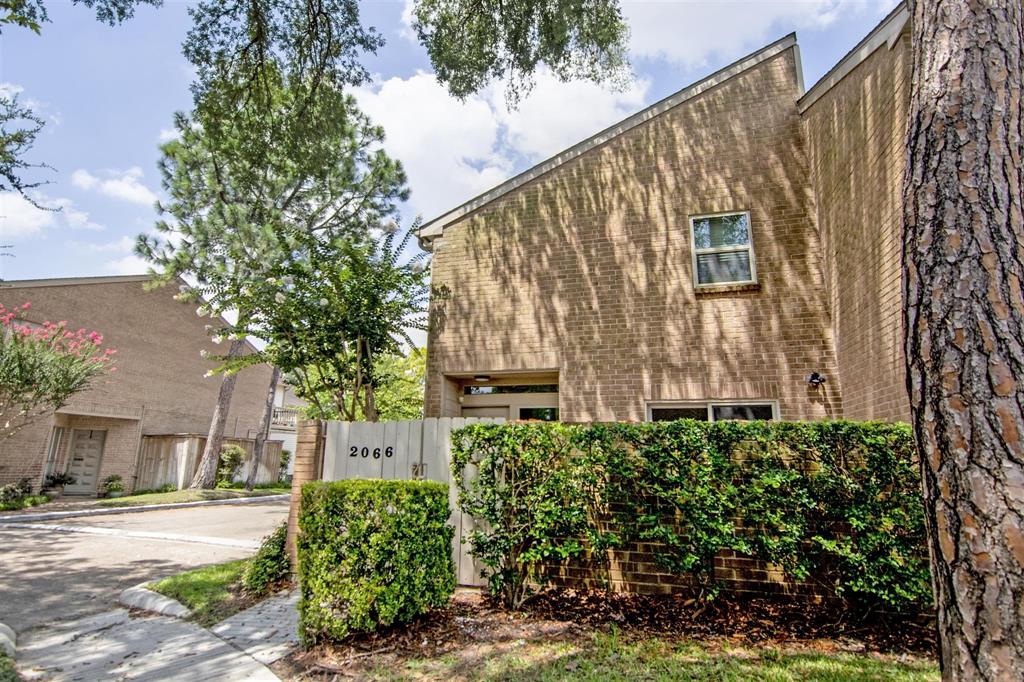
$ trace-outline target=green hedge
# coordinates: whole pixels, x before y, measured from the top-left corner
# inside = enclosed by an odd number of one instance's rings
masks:
[[[298,557],[301,591],[299,632],[304,643],[341,639],[353,632],[368,632],[382,626],[407,622],[429,609],[445,605],[456,587],[451,545],[454,529],[447,524],[449,514],[447,485],[424,481],[348,480],[310,483],[303,486],[299,520]]]
[[[725,549],[780,565],[791,578],[822,584],[856,608],[917,609],[931,605],[923,512],[912,435],[907,425],[889,423],[724,421],[712,423],[683,420],[673,422],[576,425],[548,423],[472,424],[453,434],[453,471],[460,488],[460,505],[464,511],[487,522],[471,535],[472,552],[489,570],[490,587],[507,605],[515,607],[526,597],[530,583],[544,583],[543,564],[636,542],[651,543],[657,563],[671,572],[690,575],[707,596],[716,594],[713,558]]]
[[[265,537],[256,553],[247,563],[242,576],[242,584],[245,591],[253,596],[261,596],[267,594],[274,586],[287,580],[291,573],[290,560],[286,548],[287,522],[280,524],[271,534]]]

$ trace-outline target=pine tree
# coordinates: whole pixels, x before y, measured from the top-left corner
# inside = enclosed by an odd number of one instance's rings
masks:
[[[304,81],[293,87],[273,69],[261,78],[273,85],[268,102],[257,102],[235,109],[233,86],[211,91],[192,117],[180,114],[175,118],[179,138],[162,146],[161,180],[169,199],[158,207],[163,217],[157,224],[157,236],[141,235],[136,251],[153,264],[155,286],[182,277],[193,284],[179,293],[179,299],[202,304],[196,312],[216,316],[211,331],[215,340],[232,339],[230,353],[219,358],[225,374],[203,456],[191,485],[195,488],[212,488],[236,371],[267,359],[263,352],[242,353],[246,336],[272,341],[266,318],[276,307],[294,272],[306,272],[315,252],[333,244],[365,240],[370,228],[395,215],[395,202],[407,196],[402,168],[379,149],[384,133],[358,110],[352,97],[322,83],[314,92]],[[229,324],[222,320],[226,313],[235,319]]]
[[[1024,176],[1022,172],[1022,76],[1024,29],[1020,0],[970,3],[918,0],[913,4],[913,80],[907,142],[908,168],[904,188],[905,333],[909,391],[913,424],[920,450],[944,680],[1024,680],[1024,408]]]

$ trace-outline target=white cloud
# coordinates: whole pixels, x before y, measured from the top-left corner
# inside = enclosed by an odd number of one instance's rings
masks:
[[[894,4],[893,0],[804,0],[800,2],[777,0],[722,0],[715,2],[681,2],[670,0],[625,0],[622,4],[623,15],[631,30],[630,51],[634,57],[665,60],[693,68],[707,65],[712,57],[729,59],[737,57],[794,30],[825,28],[844,15],[868,9],[875,11],[881,6]]]
[[[161,143],[165,143],[174,140],[179,139],[180,135],[177,129],[173,128],[164,128],[159,131],[158,140]]]
[[[105,262],[104,267],[105,273],[113,275],[136,275],[145,274],[148,269],[148,263],[143,259],[133,254]]]
[[[403,162],[413,191],[411,202],[415,210],[429,217],[484,190],[507,175],[510,170],[508,161],[497,152],[499,126],[496,115],[487,101],[476,96],[461,102],[449,96],[431,74],[419,73],[407,79],[391,78],[374,87],[358,88],[355,94],[361,106],[374,122],[383,126],[387,134],[385,147],[389,154]]]
[[[639,82],[624,92],[612,92],[590,83],[563,84],[545,70],[537,74],[536,87],[515,112],[507,110],[499,85],[462,102],[450,96],[432,74],[419,73],[406,79],[394,78],[356,90],[356,96],[362,109],[386,131],[385,149],[402,162],[410,179],[412,209],[429,219],[487,190],[513,174],[516,168],[537,162],[597,132],[642,107],[648,84]]]
[[[116,240],[108,242],[92,243],[85,245],[87,249],[93,252],[122,253],[126,254],[131,253],[134,249],[136,242],[134,238],[128,236],[124,236]]]
[[[71,176],[71,181],[73,185],[82,189],[89,190],[96,186],[100,180],[83,169],[78,169],[73,172]]]
[[[401,17],[402,23],[398,32],[400,36],[414,43],[418,43],[418,38],[415,31],[412,26],[414,21],[413,12],[415,0],[405,0]]]
[[[8,82],[2,82],[0,85],[0,96],[10,98],[23,92],[24,90],[23,86]]]
[[[645,81],[637,81],[621,92],[613,92],[592,83],[583,81],[561,82],[549,72],[541,70],[537,76],[534,88],[516,110],[509,111],[504,105],[504,97],[496,94],[497,90],[492,90],[492,106],[506,130],[508,145],[517,152],[534,161],[548,157],[592,135],[643,108],[649,83]]]
[[[93,222],[90,218],[88,212],[75,208],[74,203],[71,199],[63,198],[52,199],[52,205],[61,209],[60,215],[67,226],[73,229],[82,229],[96,231],[101,231],[105,229],[103,225]]]
[[[152,205],[157,199],[156,194],[140,182],[143,175],[142,169],[136,166],[124,171],[104,171],[105,177],[99,177],[84,169],[76,169],[71,176],[72,185],[85,190],[95,190],[105,195],[126,201],[143,205]]]
[[[37,191],[32,198],[44,209],[37,207],[16,192],[0,192],[0,236],[7,238],[24,238],[33,236],[48,228],[63,227],[74,230],[86,230],[101,231],[105,227],[92,221],[88,213],[75,207],[74,201],[67,198],[51,198]]]
[[[0,193],[0,239],[19,238],[30,237],[55,224],[57,214],[53,211],[42,210],[34,206],[17,192],[10,191]]]

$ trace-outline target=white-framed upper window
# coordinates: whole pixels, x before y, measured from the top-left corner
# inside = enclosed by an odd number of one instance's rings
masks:
[[[694,281],[696,287],[730,284],[751,284],[757,282],[750,216],[748,211],[691,216],[690,226]]]
[[[714,421],[730,419],[737,420],[778,420],[778,405],[777,401],[766,400],[762,401],[730,401],[684,402],[675,401],[653,402],[647,405],[647,421],[672,421],[685,418],[703,421]]]

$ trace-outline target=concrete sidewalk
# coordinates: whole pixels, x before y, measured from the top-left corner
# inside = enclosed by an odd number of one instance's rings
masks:
[[[199,626],[178,619],[162,616],[132,618],[126,609],[118,609],[57,626],[31,630],[18,639],[16,665],[26,680],[43,680],[85,682],[108,680],[151,680],[193,682],[212,680],[228,682],[272,682],[280,679],[259,661]]]
[[[266,666],[282,658],[298,645],[298,590],[270,598],[221,622],[209,630],[179,619],[165,616],[143,616],[133,618],[126,609],[118,609],[59,625],[36,628],[25,633],[17,642],[16,665],[26,679],[84,682],[114,679],[125,680],[212,680],[261,682],[279,679]]]
[[[300,593],[296,590],[266,599],[255,606],[228,618],[211,628],[212,633],[264,664],[270,664],[282,658],[299,644],[298,633],[298,614],[297,607]]]

